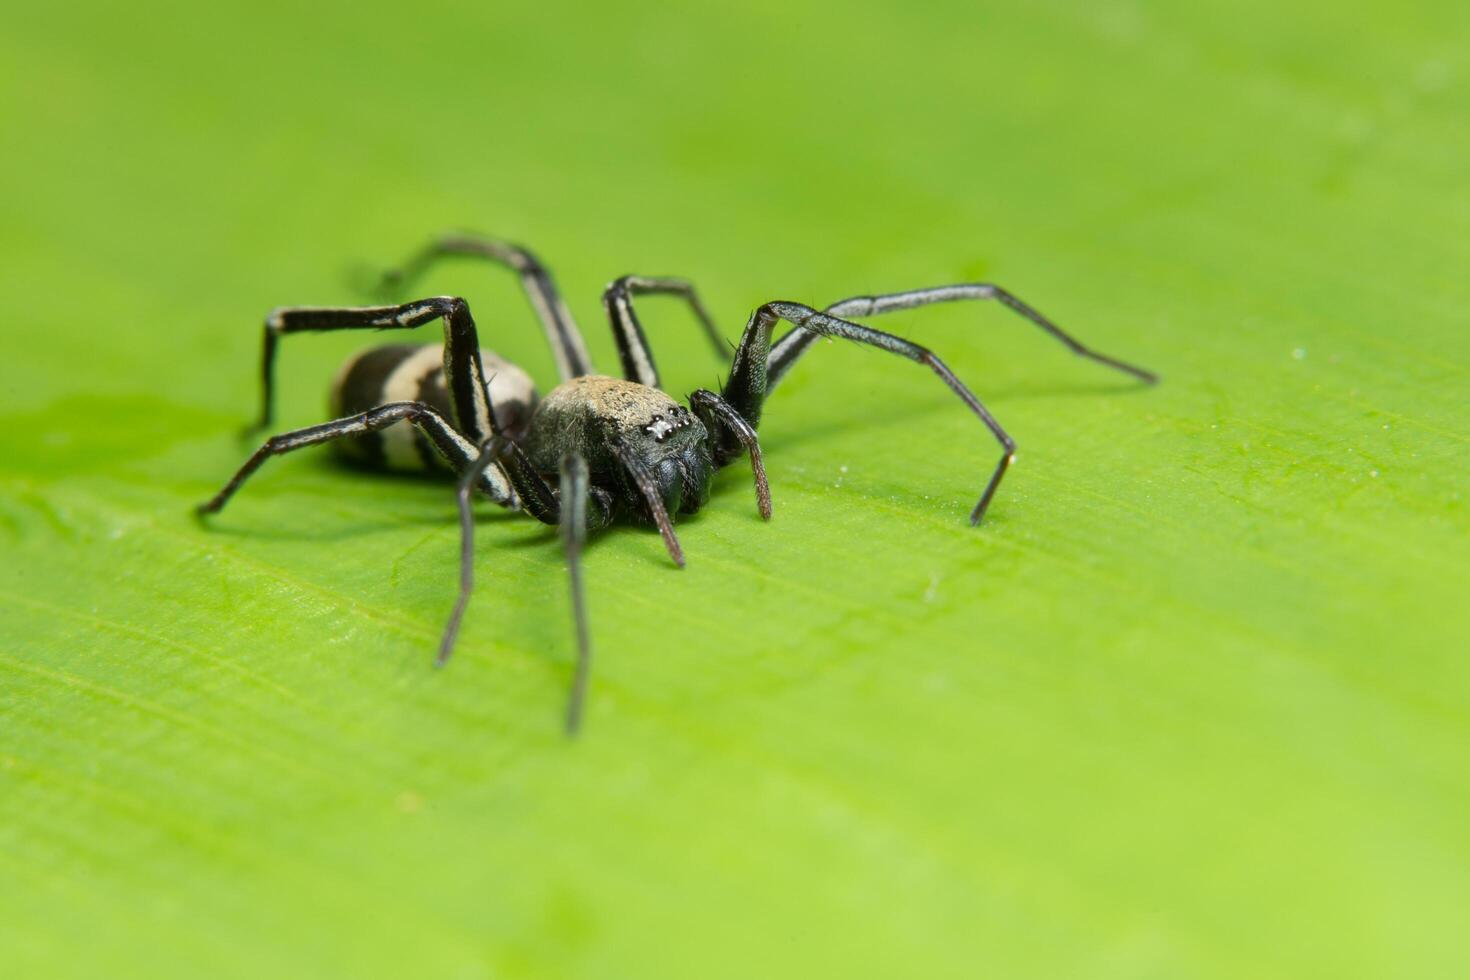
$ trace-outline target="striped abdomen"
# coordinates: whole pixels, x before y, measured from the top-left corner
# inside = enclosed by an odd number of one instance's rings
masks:
[[[453,424],[455,420],[444,375],[442,345],[399,345],[376,347],[356,355],[342,367],[331,388],[329,409],[333,418],[354,415],[390,402],[419,401],[429,405]],[[399,470],[448,470],[443,459],[417,429],[403,422],[378,431],[332,443],[346,459],[380,468]],[[497,422],[513,438],[521,439],[538,398],[530,376],[517,366],[484,349],[480,354]]]

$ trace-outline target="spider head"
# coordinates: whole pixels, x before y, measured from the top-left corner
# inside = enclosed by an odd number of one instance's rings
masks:
[[[638,461],[651,478],[667,512],[692,514],[708,501],[714,470],[707,433],[701,421],[683,406],[671,405],[662,411],[652,415],[632,431],[624,434],[621,441],[627,453]]]

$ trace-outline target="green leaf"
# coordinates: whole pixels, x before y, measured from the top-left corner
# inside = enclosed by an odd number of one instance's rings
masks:
[[[1470,93],[1465,4],[763,4],[637,10],[591,4],[31,5],[0,35],[0,284],[6,297],[0,436],[0,972],[7,976],[1056,977],[1450,977],[1470,972],[1463,922],[1470,897],[1470,515],[1466,508],[1470,373]],[[453,495],[445,484],[342,470],[321,452],[272,461],[209,527],[189,515],[250,451],[233,434],[255,409],[260,316],[275,304],[360,302],[351,281],[453,226],[524,240],[552,265],[601,365],[616,364],[596,297],[622,272],[690,276],[732,339],[755,305],[982,279],[1000,282],[1100,349],[1160,371],[1152,389],[1080,360],[1004,309],[979,303],[886,317],[877,324],[938,350],[1019,440],[1019,460],[980,529],[964,521],[997,451],[982,427],[922,367],[843,343],[817,348],[770,401],[761,429],[777,511],[763,524],[743,464],[722,474],[708,509],[679,527],[690,566],[676,571],[646,528],[599,534],[585,563],[596,656],[585,736],[560,734],[573,651],[563,559],[553,530],[486,506],[477,530],[479,587],[455,663],[430,668],[457,576]],[[423,287],[470,298],[487,343],[551,384],[551,358],[512,279],[460,262]],[[292,337],[283,349],[283,427],[321,421],[326,380],[347,353],[380,337]],[[685,310],[654,299],[643,316],[674,392],[722,375]]]

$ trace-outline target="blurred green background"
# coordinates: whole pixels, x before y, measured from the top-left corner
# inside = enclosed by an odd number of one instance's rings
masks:
[[[74,4],[9,6],[0,38],[0,331],[0,972],[7,976],[863,977],[1454,977],[1470,973],[1470,761],[1467,461],[1470,379],[1470,8],[1463,4],[1102,2],[1009,4]],[[586,562],[597,656],[586,737],[569,743],[558,729],[573,650],[555,532],[489,510],[479,526],[481,589],[452,669],[428,667],[454,584],[453,494],[431,481],[365,479],[311,453],[272,463],[209,530],[188,515],[245,456],[234,431],[253,412],[260,315],[275,304],[360,302],[353,278],[456,226],[524,240],[552,264],[601,365],[616,364],[596,298],[622,272],[691,276],[732,339],[755,304],[978,279],[998,280],[1101,349],[1157,368],[1166,382],[1148,390],[1078,360],[1000,308],[936,309],[879,321],[940,351],[1020,440],[1020,460],[981,530],[963,521],[994,453],[981,428],[921,368],[848,345],[822,345],[773,398],[762,430],[777,510],[769,527],[756,518],[745,466],[726,472],[709,509],[680,528],[690,567],[676,573],[645,529],[599,536]],[[552,361],[516,287],[503,274],[458,264],[424,286],[470,297],[487,343],[550,381]],[[318,337],[285,346],[282,427],[320,421],[326,378],[366,337]],[[644,318],[675,392],[720,376],[684,310],[654,301]]]

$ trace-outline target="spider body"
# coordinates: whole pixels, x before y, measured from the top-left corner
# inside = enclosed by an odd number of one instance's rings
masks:
[[[997,300],[1083,356],[1152,384],[1153,373],[1090,350],[1016,297],[991,284],[962,284],[841,300],[820,311],[800,303],[768,302],[751,313],[720,392],[698,389],[682,405],[662,389],[652,354],[632,305],[635,295],[672,293],[689,303],[721,359],[728,355],[725,344],[688,281],[627,275],[610,284],[603,296],[623,370],[622,379],[595,373],[580,335],[546,268],[525,249],[495,240],[452,235],[432,243],[384,283],[404,285],[445,255],[475,256],[515,269],[550,342],[562,382],[541,398],[527,373],[482,347],[468,305],[459,297],[439,296],[393,305],[365,307],[282,307],[267,316],[264,335],[260,429],[270,424],[274,391],[273,364],[280,339],[289,333],[354,329],[411,328],[442,319],[446,331],[443,345],[390,345],[367,350],[344,365],[331,389],[332,421],[270,437],[199,512],[216,513],[267,458],[310,446],[333,442],[347,459],[385,469],[447,469],[457,474],[461,541],[459,594],[440,646],[438,664],[444,664],[453,648],[473,585],[473,498],[479,495],[560,528],[567,555],[579,655],[566,717],[569,732],[578,728],[589,673],[591,648],[579,560],[587,532],[623,519],[656,525],[675,564],[685,563],[673,526],[676,515],[694,513],[708,502],[715,473],[745,457],[750,460],[760,515],[769,520],[772,505],[756,430],[768,395],[818,336],[844,338],[904,357],[931,370],[987,428],[1003,451],[969,517],[978,525],[1014,457],[1015,443],[985,407],[933,351],[850,320],[956,300]],[[773,345],[773,327],[784,319],[793,328]]]
[[[389,403],[416,401],[429,406],[446,418],[452,418],[453,410],[444,372],[444,353],[442,344],[390,344],[366,349],[344,363],[331,384],[328,401],[329,418],[349,417]],[[433,447],[431,441],[411,425],[398,425],[332,442],[338,454],[345,459],[372,467],[400,471],[454,472],[452,467]],[[535,383],[524,370],[490,351],[480,351],[487,377],[488,397],[499,427],[518,438],[524,435],[538,399]]]

